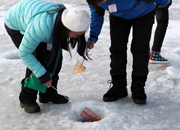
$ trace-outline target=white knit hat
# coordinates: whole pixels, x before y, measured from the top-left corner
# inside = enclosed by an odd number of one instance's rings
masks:
[[[90,23],[90,17],[87,11],[84,10],[76,7],[71,7],[69,8],[64,10],[62,14],[62,19],[61,19],[64,26],[68,28],[70,30],[74,32],[83,32],[87,30],[88,30]]]

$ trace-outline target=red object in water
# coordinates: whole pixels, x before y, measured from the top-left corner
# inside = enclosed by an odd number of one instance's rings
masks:
[[[96,114],[86,107],[85,107],[84,111],[79,115],[84,118],[86,121],[91,122],[98,121],[102,119],[98,116]]]

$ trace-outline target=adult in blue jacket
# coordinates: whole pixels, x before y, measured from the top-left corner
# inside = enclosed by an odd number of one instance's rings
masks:
[[[149,51],[149,43],[151,35],[152,26],[154,22],[155,9],[157,4],[162,7],[167,7],[170,0],[86,0],[90,6],[91,14],[90,36],[88,40],[88,47],[93,49],[95,41],[96,43],[100,34],[104,19],[104,13],[106,9],[110,14],[109,18],[110,24],[110,31],[111,43],[110,50],[111,56],[110,54],[111,61],[110,66],[111,68],[110,73],[112,80],[113,85],[103,96],[103,101],[108,102],[115,101],[128,95],[127,88],[126,70],[127,58],[127,45],[130,31],[132,27],[132,35],[131,50],[133,58],[132,75],[132,80],[131,89],[133,102],[137,104],[145,104],[147,96],[146,96],[144,88],[148,73]]]
[[[64,5],[57,3],[48,2],[40,0],[24,0],[11,7],[7,12],[5,18],[5,27],[12,40],[18,49],[18,54],[25,64],[27,66],[25,79],[26,78],[30,77],[33,72],[38,79],[39,79],[40,83],[46,85],[48,89],[47,89],[46,93],[39,93],[39,101],[42,103],[47,103],[50,101],[57,104],[64,103],[68,103],[68,97],[58,94],[51,86],[55,87],[57,90],[58,74],[60,71],[62,64],[62,51],[59,59],[58,60],[58,64],[54,74],[51,79],[50,75],[53,71],[59,48],[64,49],[70,52],[70,45],[73,49],[77,45],[79,55],[85,58],[86,48],[86,41],[84,35],[85,31],[89,29],[90,19],[89,14],[84,10],[76,8],[72,8],[66,9]],[[22,83],[22,88],[19,96],[21,108],[22,106],[26,112],[30,113],[39,112],[41,107],[36,103],[37,95],[38,91],[25,87],[24,86],[24,78],[21,83]]]

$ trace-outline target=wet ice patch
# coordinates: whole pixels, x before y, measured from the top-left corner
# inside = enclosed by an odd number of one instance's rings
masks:
[[[0,35],[2,35],[6,34],[6,31],[4,27],[4,19],[6,11],[1,11],[2,5],[0,8]]]
[[[2,59],[13,60],[20,59],[19,54],[18,56],[18,51],[14,51],[10,52],[7,52],[2,55],[1,54]]]
[[[180,49],[178,48],[179,49],[175,49],[173,52],[174,54],[179,55],[180,55]]]
[[[0,54],[0,62],[1,60],[0,65],[0,67],[2,71],[6,70],[8,67],[8,70],[14,70],[16,67],[16,70],[23,69],[24,69],[25,65],[18,55],[18,52],[16,51],[7,51],[6,53]]]
[[[172,66],[170,66],[166,68],[166,72],[169,73],[167,74],[174,78],[180,78],[180,68],[178,67]]]
[[[7,6],[4,5],[0,6],[0,11],[8,10],[10,8]]]

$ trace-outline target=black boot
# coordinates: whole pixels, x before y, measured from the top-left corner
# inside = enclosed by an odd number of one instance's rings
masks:
[[[58,94],[56,90],[51,87],[47,89],[46,92],[47,93],[41,93],[40,91],[39,96],[39,102],[44,103],[52,102],[56,104],[60,104],[67,103],[69,100],[70,99],[66,96]]]
[[[21,83],[22,85],[21,91],[19,96],[20,104],[21,107],[25,109],[23,110],[28,113],[32,113],[39,112],[40,110],[40,108],[38,104],[36,103],[36,99],[37,91],[35,90],[29,89],[31,88],[24,87],[24,78]]]
[[[118,81],[117,80],[113,80],[110,82],[110,86],[111,88],[107,91],[108,92],[104,94],[103,97],[103,101],[108,102],[115,101],[121,98],[123,98],[127,96],[128,96],[127,87],[126,89],[127,83],[126,79],[123,79]],[[112,88],[111,86],[111,82],[113,84]]]
[[[33,113],[40,112],[40,107],[39,106],[36,102],[26,103],[27,104],[20,102],[20,106],[25,109],[23,110],[28,113]]]
[[[136,80],[132,80],[132,82],[131,89],[133,102],[136,104],[146,104],[146,99],[147,97],[145,93],[145,88],[144,90],[145,85],[146,77],[143,81],[142,78],[139,78],[139,80],[136,78],[132,78]]]
[[[46,96],[42,96],[42,94],[39,98],[39,102],[44,103],[53,102],[55,104],[60,104],[67,103],[69,100],[70,99],[66,96],[58,94],[54,94],[56,95],[53,95],[49,96],[51,95]]]

